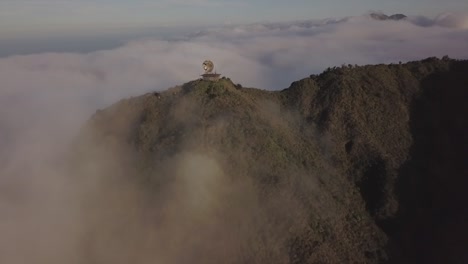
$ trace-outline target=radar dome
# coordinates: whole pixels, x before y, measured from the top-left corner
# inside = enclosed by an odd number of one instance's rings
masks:
[[[214,67],[214,65],[212,61],[208,60],[207,60],[205,61],[204,61],[202,65],[203,65],[203,70],[204,68],[205,73],[211,73],[213,71]]]

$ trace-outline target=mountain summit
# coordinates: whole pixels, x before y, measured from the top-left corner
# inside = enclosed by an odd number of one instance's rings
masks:
[[[95,114],[83,129],[76,155],[81,157],[75,165],[77,172],[90,178],[106,175],[103,191],[89,197],[89,202],[84,208],[92,217],[84,222],[102,227],[85,233],[87,263],[144,263],[149,260],[167,263],[381,263],[388,260],[397,263],[455,263],[465,257],[466,237],[461,235],[466,228],[466,183],[464,157],[466,144],[464,100],[467,96],[468,62],[430,58],[425,60],[401,64],[365,66],[342,66],[292,83],[290,87],[281,91],[268,91],[242,87],[223,77],[217,82],[197,80],[163,91],[123,100]]]
[[[385,14],[381,13],[371,13],[370,16],[372,19],[379,20],[399,20],[406,19],[407,17],[406,15],[402,14],[394,14],[389,16]]]

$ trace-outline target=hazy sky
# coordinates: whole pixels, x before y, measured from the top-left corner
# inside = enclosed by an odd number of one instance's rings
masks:
[[[448,11],[468,12],[468,4],[466,0],[394,0],[390,1],[378,0],[328,0],[324,1],[302,0],[157,0],[0,0],[0,34],[2,38],[37,35],[53,32],[72,32],[85,31],[89,33],[105,30],[140,27],[201,25],[264,21],[275,21],[360,15],[370,10],[379,10],[389,14],[400,13],[429,16]]]

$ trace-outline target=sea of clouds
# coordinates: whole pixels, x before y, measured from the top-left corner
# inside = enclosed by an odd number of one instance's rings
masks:
[[[13,241],[32,243],[29,236],[41,230],[43,236],[51,236],[61,245],[60,236],[68,233],[66,223],[74,212],[62,212],[62,198],[68,182],[55,170],[61,153],[83,124],[97,109],[105,107],[123,98],[157,90],[163,90],[198,78],[202,71],[201,63],[206,59],[212,59],[218,72],[245,86],[266,89],[280,89],[288,87],[291,82],[322,71],[328,67],[344,64],[359,64],[397,63],[401,61],[417,60],[432,56],[468,59],[468,14],[452,14],[446,13],[435,18],[413,17],[399,21],[378,21],[366,16],[284,23],[262,23],[246,25],[220,27],[182,36],[176,39],[136,39],[118,48],[87,53],[46,53],[26,55],[14,55],[0,59],[0,233],[5,234],[0,239],[0,247]],[[16,247],[12,246],[10,254],[15,256]],[[19,227],[22,233],[14,233]],[[55,221],[49,221],[53,214]],[[22,262],[18,258],[13,263]]]
[[[366,15],[336,19],[314,20],[285,23],[264,23],[216,28],[181,36],[175,40],[155,39],[136,39],[118,48],[87,53],[46,53],[11,56],[0,59],[0,146],[9,145],[23,134],[44,133],[48,135],[53,131],[67,130],[67,134],[76,130],[96,109],[104,107],[123,98],[156,90],[163,90],[198,78],[202,72],[201,63],[206,59],[213,60],[218,72],[245,86],[266,89],[280,89],[288,87],[291,82],[322,71],[328,67],[353,64],[397,63],[401,61],[417,60],[432,56],[441,57],[445,55],[459,59],[468,59],[468,14],[445,13],[431,19],[418,16],[399,21],[376,21]]]

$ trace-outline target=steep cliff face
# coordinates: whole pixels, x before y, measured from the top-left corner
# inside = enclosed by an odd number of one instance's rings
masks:
[[[82,208],[92,216],[83,222],[98,227],[86,233],[84,250],[89,261],[118,263],[138,259],[142,261],[155,260],[172,263],[379,263],[388,260],[400,263],[457,263],[463,260],[466,238],[459,236],[465,229],[467,197],[462,193],[466,182],[463,155],[466,151],[466,123],[462,101],[467,98],[468,76],[468,62],[432,58],[423,61],[397,65],[353,66],[330,69],[321,74],[295,82],[288,89],[273,92],[241,87],[224,78],[217,82],[197,80],[166,91],[123,100],[108,108],[97,112],[84,128],[74,157],[81,157],[75,163],[77,175],[89,179],[101,177],[101,187],[89,197],[89,202]],[[112,241],[112,250],[100,251],[106,241]]]
[[[304,101],[300,108],[307,118],[316,122],[322,133],[329,134],[334,138],[336,146],[334,150],[335,164],[359,189],[368,212],[391,239],[390,247],[398,251],[397,255],[418,263],[462,263],[468,259],[462,248],[462,241],[467,241],[457,231],[466,230],[461,223],[466,222],[467,210],[462,207],[468,200],[462,189],[467,186],[466,169],[463,159],[467,150],[466,135],[467,124],[463,102],[467,95],[468,81],[466,75],[468,68],[466,61],[453,61],[430,58],[425,60],[401,65],[382,65],[333,69],[313,78],[294,83],[291,89],[295,89],[300,93],[296,97],[304,98],[304,86],[316,86],[314,93],[306,96],[314,99]]]

